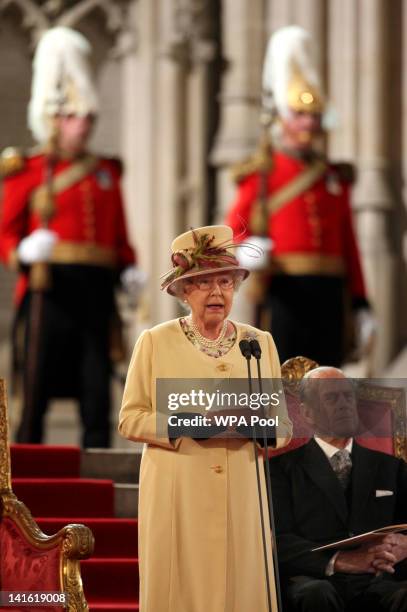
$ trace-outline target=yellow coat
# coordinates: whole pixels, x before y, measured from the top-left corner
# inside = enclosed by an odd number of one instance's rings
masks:
[[[268,612],[253,442],[242,438],[198,440],[182,438],[172,442],[166,437],[156,438],[155,382],[157,378],[246,378],[247,367],[238,345],[246,331],[256,332],[262,351],[262,374],[265,378],[280,377],[280,366],[274,343],[269,333],[237,323],[237,342],[224,357],[213,358],[197,350],[185,336],[177,319],[157,326],[144,332],[137,341],[129,368],[120,415],[119,431],[126,438],[147,443],[143,453],[140,476],[139,519],[140,597],[141,612]],[[291,434],[291,425],[284,406],[279,406],[278,447],[288,444]],[[263,501],[268,540],[271,544],[263,469],[260,461]],[[272,568],[271,547],[269,543],[268,554],[271,571],[273,611],[277,610]]]

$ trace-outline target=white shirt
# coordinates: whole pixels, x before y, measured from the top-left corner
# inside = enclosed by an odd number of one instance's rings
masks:
[[[328,443],[322,439],[316,436],[314,436],[315,441],[321,448],[328,459],[331,459],[336,452],[341,449],[335,446]],[[353,445],[353,438],[350,438],[347,444],[343,449],[346,450],[351,454]]]

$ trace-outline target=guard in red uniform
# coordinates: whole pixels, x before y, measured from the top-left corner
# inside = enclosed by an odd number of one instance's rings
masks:
[[[49,400],[56,397],[74,397],[79,399],[84,447],[107,447],[110,441],[110,369],[109,344],[114,305],[114,286],[121,275],[124,282],[133,286],[140,274],[135,266],[134,253],[128,241],[120,187],[121,166],[117,160],[103,158],[87,152],[86,147],[98,110],[97,98],[88,63],[89,43],[76,31],[59,27],[48,31],[41,40],[35,54],[32,94],[29,110],[29,125],[40,146],[37,150],[26,156],[8,151],[3,159],[4,179],[0,221],[0,253],[4,263],[20,271],[16,292],[18,317],[26,322],[24,361],[23,365],[24,387],[23,413],[17,434],[17,441],[39,443],[43,437],[43,420]]]
[[[352,168],[346,164],[332,164],[318,151],[316,144],[321,135],[324,104],[318,77],[311,55],[310,35],[297,25],[278,30],[269,41],[264,70],[264,87],[270,108],[276,115],[272,125],[273,140],[268,137],[254,157],[235,168],[235,177],[238,183],[238,194],[225,222],[233,228],[236,239],[256,244],[264,252],[258,258],[248,248],[241,247],[239,257],[242,263],[257,271],[257,289],[261,288],[260,325],[270,326],[282,361],[297,355],[304,355],[326,365],[340,365],[344,358],[345,340],[345,311],[346,301],[356,310],[365,335],[373,329],[352,222],[349,193],[352,180]]]

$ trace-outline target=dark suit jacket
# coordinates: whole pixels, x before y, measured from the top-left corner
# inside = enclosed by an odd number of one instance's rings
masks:
[[[388,525],[407,522],[407,464],[402,460],[383,453],[366,449],[354,442],[352,452],[352,477],[348,500],[330,465],[329,460],[316,442],[312,440],[304,446],[269,460],[272,482],[272,493],[275,517],[278,555],[282,574],[286,576],[305,575],[324,578],[327,563],[335,551],[311,552],[312,548]],[[392,491],[393,495],[377,497],[376,490]]]

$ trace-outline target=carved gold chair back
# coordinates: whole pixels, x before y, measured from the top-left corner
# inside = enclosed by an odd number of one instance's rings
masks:
[[[68,603],[65,609],[71,612],[87,612],[89,608],[85,598],[80,571],[80,560],[88,558],[93,553],[94,541],[93,534],[89,528],[80,524],[69,524],[50,537],[45,535],[38,526],[25,504],[18,500],[12,489],[8,417],[5,380],[0,379],[0,460],[1,464],[0,475],[0,543],[1,549],[0,572],[0,586],[3,591],[23,591],[32,590],[34,568],[42,580],[38,579],[36,590],[40,590],[39,584],[55,585],[61,593],[66,594]],[[26,575],[28,580],[31,568],[31,583],[23,583]],[[16,554],[26,555],[23,559],[12,558]],[[17,567],[23,567],[21,574],[17,574]],[[41,567],[41,574],[37,571]]]

